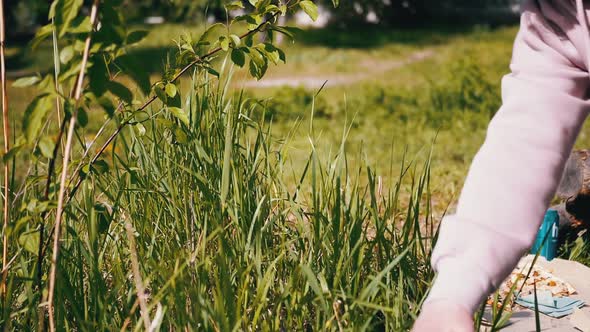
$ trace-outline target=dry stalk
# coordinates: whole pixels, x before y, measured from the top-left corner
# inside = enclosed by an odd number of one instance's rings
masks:
[[[134,235],[134,228],[128,220],[125,224],[125,226],[129,242],[131,261],[133,276],[136,286],[137,293],[137,297],[139,302],[140,311],[144,324],[145,330],[149,332],[151,325],[148,306],[146,298],[145,290],[141,276],[139,266],[137,253],[135,244]]]
[[[4,153],[7,154],[9,150],[9,131],[8,106],[8,99],[6,83],[5,52],[5,30],[4,7],[3,0],[0,0],[0,62],[2,98],[3,137],[4,141]],[[3,266],[2,277],[2,281],[0,285],[0,295],[4,300],[6,293],[6,286],[8,270],[7,268],[8,252],[8,240],[7,233],[9,218],[9,162],[5,160],[4,167],[4,197],[3,216],[4,220],[3,227],[3,255],[2,262]]]
[[[61,232],[61,225],[64,207],[64,199],[68,174],[68,168],[75,128],[77,120],[77,111],[83,90],[83,83],[85,74],[85,70],[88,60],[91,41],[91,32],[85,40],[85,46],[79,75],[78,76],[74,94],[75,106],[70,119],[63,159],[62,170],[56,215],[53,249],[50,274],[49,275],[49,287],[47,300],[49,317],[49,326],[51,332],[55,332],[55,318],[53,300],[54,302],[55,285],[57,270],[57,264],[59,256],[59,244]],[[99,0],[95,0],[92,6],[90,16],[90,21],[93,28],[96,24]]]

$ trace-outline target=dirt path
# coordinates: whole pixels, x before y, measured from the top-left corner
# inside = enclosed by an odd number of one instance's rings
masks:
[[[328,74],[324,76],[298,76],[276,77],[268,77],[264,78],[260,81],[249,81],[245,83],[245,87],[265,88],[283,86],[297,87],[302,86],[306,88],[319,88],[327,81],[327,86],[334,86],[352,84],[369,78],[376,74],[382,74],[388,71],[407,65],[425,60],[431,57],[435,54],[434,50],[426,50],[418,51],[409,55],[406,59],[394,61],[386,61],[366,63],[359,64],[365,68],[371,68],[358,74],[340,74],[332,75]]]

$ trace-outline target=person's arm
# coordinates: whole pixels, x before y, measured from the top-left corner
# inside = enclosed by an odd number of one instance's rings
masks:
[[[455,215],[445,218],[442,223],[438,241],[433,254],[432,263],[438,275],[424,307],[436,303],[460,307],[464,312],[473,313],[489,293],[496,289],[515,266],[522,255],[530,248],[546,210],[559,182],[565,162],[588,111],[590,104],[585,100],[589,81],[586,64],[588,35],[584,34],[577,15],[575,1],[557,1],[538,0],[525,2],[521,19],[521,27],[515,41],[510,74],[504,77],[502,83],[503,105],[489,125],[486,140],[474,159],[464,185]],[[416,325],[423,324],[427,317],[421,317]]]

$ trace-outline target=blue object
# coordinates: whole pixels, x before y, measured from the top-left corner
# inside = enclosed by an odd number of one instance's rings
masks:
[[[550,290],[545,292],[539,292],[537,295],[537,307],[540,313],[556,318],[560,318],[573,313],[574,309],[583,307],[585,303],[583,300],[575,299],[568,297],[552,297]],[[517,298],[515,303],[535,311],[534,298],[534,293],[526,296]]]
[[[537,235],[536,240],[531,250],[531,254],[536,255],[540,250],[540,256],[544,257],[549,261],[553,259],[557,256],[559,223],[559,216],[557,210],[549,209],[546,213],[542,224]]]

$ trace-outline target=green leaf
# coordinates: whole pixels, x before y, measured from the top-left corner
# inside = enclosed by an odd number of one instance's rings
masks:
[[[18,88],[27,87],[35,84],[41,80],[41,78],[37,76],[31,76],[29,77],[25,77],[17,79],[12,85],[13,87]]]
[[[207,153],[206,151],[199,142],[195,142],[197,153],[200,157],[204,159],[206,162],[210,164],[214,162],[212,160],[211,158]]]
[[[263,43],[265,44],[260,44],[256,46],[256,49],[266,56],[267,60],[268,59],[276,65],[280,61],[282,60],[284,62],[285,57],[284,52],[281,51],[273,45],[269,43]]]
[[[227,37],[223,36],[220,36],[219,38],[219,42],[220,46],[223,51],[228,51],[230,43],[230,41]]]
[[[90,166],[89,164],[85,164],[80,170],[80,176],[85,179],[90,172]]]
[[[48,15],[48,19],[51,20],[56,17],[55,16],[57,11],[56,7],[60,4],[60,0],[57,0],[53,1],[50,7]]]
[[[66,82],[68,79],[76,77],[79,75],[81,67],[81,63],[79,59],[74,59],[67,65],[69,66],[65,66],[67,69],[60,73],[58,79],[60,83]]]
[[[335,8],[339,6],[339,0],[332,0],[333,5]]]
[[[91,171],[96,174],[103,174],[108,172],[109,168],[109,167],[108,163],[104,160],[100,159],[102,160],[98,160],[91,165]]]
[[[187,126],[189,126],[190,125],[188,116],[181,108],[175,107],[168,107],[167,109],[177,118],[183,123]]]
[[[226,30],[226,26],[221,23],[215,23],[208,28],[201,36],[198,41],[196,45],[196,49],[197,53],[201,55],[206,52],[206,46],[208,46],[215,41],[217,31]]]
[[[254,20],[250,22],[246,21],[249,23],[248,26],[248,30],[252,31],[253,30],[257,29],[261,25],[263,21],[263,17],[260,15],[250,15],[250,17]]]
[[[18,153],[22,150],[23,146],[21,145],[16,145],[12,147],[11,148],[7,153],[3,155],[2,159],[5,164],[18,155]]]
[[[21,247],[27,251],[34,255],[38,255],[38,252],[40,236],[39,231],[33,231],[31,232],[27,232],[20,235],[18,241]]]
[[[31,143],[38,137],[41,132],[42,127],[47,115],[53,106],[52,97],[51,99],[49,95],[45,94],[39,96],[35,98],[27,108],[24,115],[23,120],[23,126],[27,142]]]
[[[294,33],[295,33],[302,30],[293,27],[277,26],[270,25],[269,28],[270,30],[279,32],[280,33],[288,37],[290,38],[288,39],[294,40]]]
[[[272,4],[267,6],[266,6],[264,10],[264,13],[271,13],[281,12],[281,9],[277,6]]]
[[[173,98],[169,97],[168,96],[165,104],[167,105],[165,106],[174,107],[182,107],[182,102],[181,98],[180,93],[176,93],[176,94]]]
[[[284,63],[286,63],[286,56],[285,52],[281,49],[280,48],[276,48],[276,52],[277,51],[279,55],[279,59]]]
[[[146,130],[145,126],[141,123],[137,122],[139,123],[134,124],[136,125],[134,126],[137,131],[138,136],[140,136],[141,137],[145,135],[146,131]]]
[[[83,128],[88,124],[88,116],[86,110],[82,109],[84,108],[79,108],[77,114],[77,120],[80,126]]]
[[[257,64],[255,61],[251,60],[249,64],[249,71],[252,77],[257,78],[255,79],[259,80],[263,77],[266,72],[268,68],[267,64],[261,65]]]
[[[232,34],[231,33],[230,38],[232,42],[232,47],[234,47],[235,48],[240,46],[241,42],[241,41],[240,37],[234,34]]]
[[[245,64],[245,56],[244,52],[240,49],[236,49],[233,49],[231,53],[231,59],[233,63],[240,67],[243,67]]]
[[[240,16],[235,19],[237,21],[246,21],[248,28],[249,32],[250,31],[254,30],[259,27],[262,22],[262,18],[263,19],[261,15],[257,15],[251,14],[253,15],[246,15]]]
[[[30,44],[31,49],[34,50],[38,47],[38,45],[42,42],[47,38],[52,35],[53,30],[53,26],[52,24],[48,24],[38,29],[33,39]]]
[[[163,87],[163,83],[159,83],[154,86],[154,92],[159,99],[164,103],[168,102],[167,101],[167,96],[165,92]]]
[[[310,287],[316,295],[321,301],[322,303],[326,303],[325,302],[324,294],[320,286],[318,279],[317,279],[315,274],[308,265],[300,265],[300,268],[307,280],[307,282]]]
[[[314,21],[316,21],[318,16],[318,9],[316,5],[311,1],[307,0],[304,0],[299,3],[299,5],[310,18]]]
[[[175,123],[173,121],[163,118],[158,118],[157,117],[156,122],[161,125],[165,128],[167,129],[171,129],[175,127]]]
[[[249,49],[249,55],[252,61],[254,61],[257,65],[262,66],[263,66],[266,61],[267,61],[264,53],[260,51],[257,47],[255,47]]]
[[[69,45],[62,49],[59,53],[60,62],[63,64],[65,64],[71,60],[74,55],[74,50],[73,46]]]
[[[252,47],[253,45],[253,34],[251,34],[249,35],[243,39],[242,40],[243,44],[247,47]]]
[[[58,35],[61,37],[65,35],[68,31],[69,27],[73,20],[77,17],[80,10],[83,4],[83,0],[56,0],[52,5],[50,9],[49,18],[53,18],[56,26],[58,30]]]
[[[90,32],[91,32],[92,28],[91,21],[90,23],[90,19],[87,15],[83,17],[78,17],[74,19],[71,23],[71,27],[68,29],[68,33],[75,34],[86,34]]]
[[[361,292],[359,296],[359,300],[366,300],[370,301],[372,296],[372,295],[376,294],[380,283],[382,282],[381,280],[397,265],[398,265],[412,247],[412,245],[408,245],[408,247],[404,250],[395,258],[380,272],[374,277],[372,279],[368,284]]]
[[[227,195],[229,191],[231,167],[231,163],[233,143],[233,134],[231,118],[231,111],[226,114],[226,126],[224,148],[223,160],[222,177],[220,195],[221,204],[223,209],[225,209]]]
[[[264,14],[264,11],[261,9],[265,8],[271,4],[271,0],[257,0],[256,8],[259,13]]]
[[[214,69],[210,67],[205,67],[205,68],[209,74],[213,75],[214,76],[219,78],[220,77],[220,73],[218,72]]]
[[[129,33],[128,34],[126,40],[127,44],[134,44],[139,42],[145,38],[149,33],[149,31],[145,30],[136,30]]]
[[[121,99],[125,102],[127,103],[131,103],[133,98],[133,96],[131,92],[127,87],[120,83],[113,81],[111,81],[107,83],[107,89],[113,94]]]
[[[165,89],[166,95],[170,97],[170,98],[174,98],[176,96],[177,92],[177,88],[175,84],[171,83],[167,83],[165,87]]]
[[[226,5],[225,6],[228,11],[230,11],[239,9],[243,9],[244,7],[241,0],[238,0]]]
[[[268,68],[268,61],[266,56],[261,51],[256,48],[251,48],[249,54],[251,60],[249,66],[249,70],[251,75],[258,80],[262,78],[266,72]]]
[[[55,87],[53,76],[54,75],[47,75],[38,83],[38,87],[39,91],[54,91]]]
[[[259,0],[248,0],[251,5],[255,7]]]
[[[183,129],[179,127],[178,127],[174,129],[174,136],[177,143],[184,144],[188,143],[188,137],[187,135]]]
[[[42,156],[49,159],[52,158],[54,149],[55,147],[55,143],[51,138],[47,136],[44,136],[39,140],[38,145],[38,149]]]

